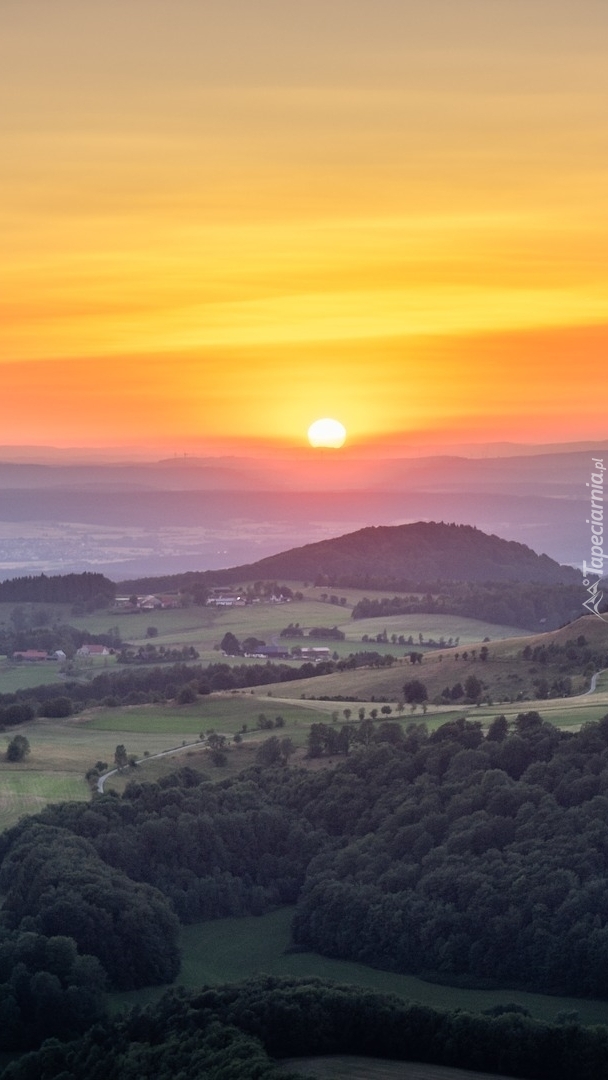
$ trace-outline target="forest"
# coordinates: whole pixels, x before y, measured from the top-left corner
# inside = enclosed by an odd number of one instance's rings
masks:
[[[62,575],[48,575],[42,574],[33,576],[17,577],[0,582],[0,603],[80,603],[92,605],[90,610],[107,607],[114,599],[116,591],[116,585],[102,574],[91,572],[85,572]]]
[[[429,733],[422,724],[363,720],[346,742],[326,740],[317,752],[335,756],[336,767],[319,771],[260,763],[239,776],[215,784],[187,766],[157,783],[130,782],[123,796],[99,795],[90,803],[64,803],[27,818],[0,837],[0,890],[4,895],[1,946],[28,958],[21,983],[0,964],[0,1000],[4,1014],[20,1021],[0,1028],[5,1049],[16,1031],[20,1048],[40,1041],[38,992],[60,1003],[83,972],[71,970],[79,958],[89,974],[101,971],[108,986],[125,988],[170,982],[178,970],[177,924],[230,915],[256,914],[294,903],[293,947],[461,985],[506,987],[608,999],[608,901],[605,888],[608,852],[608,716],[572,735],[526,711],[511,724],[498,715],[485,735],[478,723],[458,718]],[[71,938],[74,946],[60,973],[48,963],[48,941]],[[46,1015],[59,1015],[65,1028],[66,1008],[57,1006]],[[70,1024],[86,1026],[86,1017],[76,1014]],[[92,992],[90,1011],[99,1007]]]
[[[499,1015],[473,1015],[461,1011],[445,1012],[353,987],[330,984],[318,979],[280,979],[261,976],[238,985],[168,992],[156,1005],[130,1011],[124,1016],[97,1022],[81,1039],[65,1044],[51,1038],[38,1053],[29,1054],[6,1067],[5,1080],[181,1080],[298,1080],[295,1074],[281,1066],[281,1058],[345,1053],[396,1060],[426,1062],[537,1080],[597,1080],[608,1072],[608,1028],[585,1028],[574,1023],[548,1024],[530,1019],[508,1008]]]
[[[470,582],[449,584],[442,582],[433,586],[430,582],[419,584],[416,591],[407,595],[364,598],[355,604],[351,617],[357,619],[388,617],[392,615],[425,613],[441,615],[456,615],[475,618],[493,623],[520,627],[527,630],[554,629],[568,622],[580,611],[583,591],[581,586],[573,584],[540,585],[536,583],[494,582],[487,581],[483,583]],[[381,581],[376,587],[382,590],[389,584]]]

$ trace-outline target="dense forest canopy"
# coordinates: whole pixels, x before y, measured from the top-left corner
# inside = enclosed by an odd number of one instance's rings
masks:
[[[116,591],[116,585],[102,574],[90,572],[62,575],[44,575],[18,577],[0,582],[0,602],[39,603],[93,603],[93,608],[106,606],[113,601]]]
[[[97,1024],[78,1041],[62,1045],[53,1038],[39,1051],[9,1065],[4,1075],[9,1080],[155,1080],[297,1080],[297,1076],[280,1064],[285,1057],[344,1054],[439,1064],[536,1080],[597,1080],[608,1073],[608,1028],[583,1028],[575,1024],[548,1025],[507,1010],[500,1017],[441,1011],[349,986],[332,985],[320,979],[281,979],[261,977],[240,984],[169,993],[157,1004]]]
[[[96,956],[112,985],[126,987],[170,980],[178,969],[176,913],[182,922],[266,911],[280,904],[297,903],[293,934],[299,947],[395,970],[458,982],[499,985],[581,996],[608,997],[608,903],[605,886],[608,858],[608,718],[568,735],[530,713],[521,713],[512,727],[498,716],[484,736],[479,723],[456,719],[429,734],[422,725],[363,720],[344,745],[325,743],[320,752],[339,755],[335,769],[318,771],[258,766],[236,778],[212,784],[187,767],[157,784],[131,782],[123,797],[101,796],[91,804],[61,804],[23,821],[0,837],[0,888],[5,895],[2,918],[6,932],[73,937],[80,953]]]

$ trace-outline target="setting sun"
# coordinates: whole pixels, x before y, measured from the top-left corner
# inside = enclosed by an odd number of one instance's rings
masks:
[[[312,447],[339,448],[344,444],[346,436],[346,429],[339,421],[329,418],[321,418],[312,423],[308,430],[308,438]]]

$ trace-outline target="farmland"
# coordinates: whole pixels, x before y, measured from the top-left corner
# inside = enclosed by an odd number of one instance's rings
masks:
[[[426,642],[429,638],[458,640],[462,646],[488,638],[499,641],[522,633],[518,629],[455,616],[417,615],[400,615],[381,620],[352,620],[349,615],[354,605],[364,594],[359,590],[348,590],[344,606],[322,601],[315,590],[309,590],[301,601],[279,604],[269,603],[222,609],[198,606],[125,615],[103,612],[86,615],[72,615],[69,605],[23,605],[26,615],[42,611],[48,624],[67,624],[92,634],[106,634],[118,631],[123,640],[136,647],[151,643],[147,631],[152,626],[156,632],[152,644],[168,648],[195,647],[202,661],[217,662],[219,643],[226,632],[232,632],[239,640],[255,636],[269,643],[279,640],[280,631],[291,622],[299,623],[305,634],[312,627],[338,627],[345,635],[345,641],[317,641],[316,644],[329,644],[341,657],[365,647],[382,654],[402,655],[406,646],[393,644],[390,637],[411,637],[424,652],[425,646],[418,645],[420,634]],[[0,658],[0,693],[63,680],[61,666],[55,662],[30,664],[14,663]],[[113,656],[86,660],[77,659],[73,664],[71,677],[85,679],[114,663]],[[0,626],[9,624],[15,604],[0,604]],[[385,631],[390,641],[361,644],[365,635],[372,638]],[[301,643],[296,639],[288,639],[288,646]]]
[[[138,771],[139,778],[155,780],[176,768],[176,757],[154,759],[155,755],[173,748],[182,748],[177,764],[188,764],[209,773],[209,757],[198,741],[201,734],[213,730],[230,737],[245,730],[242,745],[229,747],[225,766],[213,767],[212,777],[220,779],[253,764],[256,747],[270,732],[257,730],[260,713],[273,721],[280,715],[284,723],[280,735],[288,735],[297,749],[293,764],[305,764],[305,749],[309,725],[317,720],[329,723],[335,716],[340,724],[345,722],[344,709],[348,706],[353,723],[362,707],[367,716],[382,695],[391,693],[393,702],[400,696],[404,682],[414,674],[410,664],[401,663],[389,671],[365,669],[247,691],[219,693],[200,697],[191,706],[172,703],[90,708],[65,719],[38,718],[18,727],[31,744],[31,753],[23,763],[11,764],[0,755],[0,826],[6,828],[24,814],[35,812],[46,802],[90,798],[90,790],[84,775],[98,760],[113,765],[115,746],[123,744],[129,755],[141,760]],[[596,694],[544,701],[524,701],[491,706],[428,706],[426,715],[408,710],[401,715],[394,710],[388,717],[405,725],[415,718],[432,729],[454,716],[467,715],[487,726],[499,711],[512,721],[521,712],[532,708],[555,726],[577,729],[584,723],[600,720],[608,711],[608,693],[603,679]],[[108,789],[122,790],[133,775],[132,771],[109,778]],[[354,701],[319,700],[320,695],[342,693],[354,697]],[[437,657],[430,657],[421,673],[424,680]],[[10,735],[1,736],[8,743]]]
[[[143,778],[153,779],[186,763],[208,770],[208,756],[201,746],[196,746],[200,733],[213,729],[232,736],[245,726],[253,730],[262,710],[273,720],[280,712],[285,722],[284,732],[303,747],[311,718],[310,711],[295,704],[284,706],[250,697],[242,698],[214,695],[200,699],[193,706],[177,706],[171,703],[160,706],[133,706],[120,709],[98,708],[61,720],[40,718],[19,726],[19,732],[29,739],[31,752],[24,762],[13,765],[0,756],[0,827],[7,828],[24,814],[36,812],[47,802],[90,799],[90,790],[84,775],[98,760],[113,766],[115,747],[124,744],[129,755],[141,759],[184,745],[178,762],[173,757],[154,761],[143,760],[140,768]],[[249,730],[241,747],[231,749],[226,767],[212,770],[218,779],[252,764],[255,746],[269,733]],[[133,770],[109,780],[108,789],[122,789],[133,776]],[[0,737],[8,743],[7,733]]]
[[[320,599],[320,590],[308,588],[302,601],[254,604],[244,607],[222,609],[194,606],[119,617],[103,613],[73,617],[67,605],[44,605],[48,619],[69,622],[91,632],[108,632],[118,620],[121,636],[136,645],[152,641],[156,647],[194,645],[204,662],[243,663],[243,658],[223,657],[217,644],[228,630],[240,640],[252,635],[274,642],[288,623],[299,623],[302,628],[337,625],[348,637],[330,644],[341,655],[367,648],[379,653],[390,652],[397,658],[391,668],[364,667],[309,679],[199,697],[192,705],[177,705],[174,701],[109,708],[95,707],[63,720],[37,719],[19,728],[30,741],[31,753],[25,762],[16,765],[0,760],[0,778],[2,783],[1,822],[4,826],[48,801],[89,798],[89,789],[83,775],[99,760],[112,764],[116,745],[124,744],[129,755],[142,760],[141,775],[155,778],[174,768],[174,759],[153,759],[156,754],[181,746],[189,764],[208,770],[208,760],[198,743],[199,735],[212,729],[228,736],[245,731],[245,741],[213,775],[219,779],[252,762],[257,743],[268,735],[254,732],[260,714],[283,717],[284,729],[299,750],[294,761],[302,760],[309,726],[315,719],[344,721],[344,707],[349,706],[353,721],[362,707],[368,712],[384,700],[393,704],[391,717],[407,724],[412,717],[409,709],[400,716],[395,710],[406,681],[416,677],[426,684],[429,701],[424,721],[432,728],[454,715],[467,715],[487,725],[499,711],[510,719],[532,707],[557,726],[576,728],[589,721],[598,720],[608,712],[608,672],[599,675],[595,694],[543,700],[528,699],[531,665],[522,663],[521,651],[525,642],[564,641],[582,629],[596,647],[608,639],[607,625],[591,616],[552,634],[523,639],[519,630],[451,616],[406,615],[377,620],[350,620],[350,612],[364,592],[350,589],[335,603]],[[58,663],[20,664],[0,660],[0,693],[64,679]],[[475,706],[430,704],[446,687],[471,675],[481,679],[494,704]],[[117,665],[115,656],[77,660],[69,677],[84,681]],[[422,664],[411,665],[407,648],[390,642],[392,635],[414,638],[414,651],[424,653]],[[426,650],[422,641],[459,639],[459,647]],[[360,637],[386,631],[389,642],[363,644]],[[8,623],[15,605],[0,604],[0,622]],[[581,692],[589,687],[589,676],[574,676],[573,687]],[[108,787],[124,788],[126,776],[111,779]],[[487,641],[488,660],[479,660],[480,642]],[[154,638],[145,636],[154,627]]]

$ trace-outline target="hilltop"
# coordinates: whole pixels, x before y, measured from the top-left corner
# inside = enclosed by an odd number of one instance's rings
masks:
[[[181,578],[196,579],[206,584],[227,584],[256,579],[276,579],[310,581],[333,586],[386,589],[405,589],[420,584],[459,582],[512,582],[551,585],[580,584],[581,574],[572,567],[561,565],[546,555],[539,555],[526,545],[487,534],[473,526],[421,521],[413,524],[368,527],[334,538],[291,549],[255,562],[221,570],[179,576],[173,579],[174,587],[180,587]],[[146,579],[146,587],[153,587],[155,579]],[[125,587],[138,585],[136,581],[125,583]],[[169,584],[170,579],[163,579],[163,587]]]

